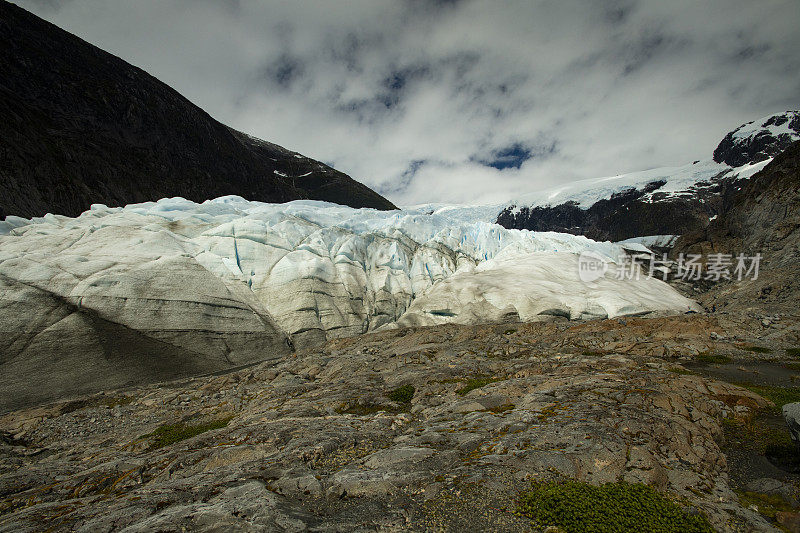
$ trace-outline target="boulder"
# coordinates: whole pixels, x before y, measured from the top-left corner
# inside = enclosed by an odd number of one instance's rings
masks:
[[[790,433],[793,442],[800,448],[800,403],[792,403],[783,405],[782,412]]]

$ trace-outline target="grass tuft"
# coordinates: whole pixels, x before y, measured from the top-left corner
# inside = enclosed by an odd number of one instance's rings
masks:
[[[770,353],[773,351],[769,348],[758,346],[749,346],[744,348],[746,350],[754,353],[765,354]]]
[[[781,496],[748,491],[737,491],[740,502],[743,507],[755,506],[760,514],[775,522],[777,513],[783,511],[795,511],[792,507],[786,503]]]
[[[471,391],[476,389],[481,388],[489,384],[500,381],[502,380],[500,378],[487,376],[488,377],[482,377],[472,378],[466,381],[464,386],[456,391],[458,395],[465,395]]]
[[[386,396],[392,401],[406,404],[411,402],[416,391],[412,385],[405,385],[400,387],[389,392]]]
[[[648,485],[619,482],[595,486],[575,481],[534,483],[532,489],[522,495],[516,511],[516,515],[531,518],[538,527],[556,526],[566,533],[583,533],[674,532],[689,533],[714,531],[702,514],[690,514],[678,504],[669,500]]]
[[[709,364],[726,364],[731,362],[733,360],[729,357],[724,355],[716,354],[710,354],[705,352],[697,355],[696,360],[699,362]]]
[[[794,387],[785,387],[762,385],[756,385],[745,383],[739,385],[771,401],[775,404],[774,411],[780,414],[783,405],[790,403],[800,402],[800,388]]]
[[[232,416],[195,425],[189,425],[184,423],[170,424],[166,424],[159,427],[151,433],[142,438],[153,438],[150,447],[152,449],[157,449],[191,438],[208,431],[218,429],[225,427],[232,418]]]

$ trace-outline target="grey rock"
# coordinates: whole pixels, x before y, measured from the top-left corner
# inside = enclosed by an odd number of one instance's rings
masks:
[[[484,348],[500,335],[493,326],[449,326],[380,332],[352,339],[330,340],[324,346],[227,374],[133,388],[49,406],[15,411],[0,417],[0,492],[5,510],[0,522],[1,531],[41,531],[58,521],[59,529],[79,531],[199,530],[204,531],[465,531],[469,530],[530,531],[530,522],[497,509],[510,509],[527,482],[566,476],[597,484],[618,479],[650,484],[686,499],[703,512],[718,530],[766,530],[758,515],[743,509],[728,485],[725,458],[717,443],[721,417],[732,412],[724,401],[762,407],[768,403],[748,390],[693,375],[676,374],[649,355],[636,355],[652,348],[645,331],[677,332],[691,344],[708,337],[705,317],[688,316],[668,319],[628,319],[635,329],[626,354],[588,357],[574,347],[621,332],[615,319],[573,328],[551,323],[518,325],[512,342],[518,350],[496,356]],[[201,424],[234,416],[222,427],[155,449],[149,434],[162,424]],[[415,384],[419,413],[393,412],[386,396],[399,382]],[[499,380],[470,392],[469,400],[456,393],[461,383],[477,375],[495,375]],[[411,357],[403,364],[396,355],[418,351],[421,345],[431,352],[422,365]],[[119,418],[97,403],[119,400]],[[471,401],[482,408],[461,414],[456,407]],[[362,407],[351,412],[341,412],[346,405]],[[12,438],[25,430],[24,441]]]
[[[399,447],[376,452],[365,459],[364,465],[369,468],[383,468],[394,467],[401,463],[415,463],[428,458],[435,454],[435,450],[429,448]]]
[[[783,405],[782,412],[793,442],[800,448],[800,403],[791,403]]]

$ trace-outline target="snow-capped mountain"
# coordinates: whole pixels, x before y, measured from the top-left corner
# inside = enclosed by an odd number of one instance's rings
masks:
[[[616,262],[624,253],[619,246],[572,235],[511,230],[483,221],[468,222],[452,217],[415,210],[389,212],[310,201],[273,204],[246,201],[238,197],[225,197],[199,204],[179,198],[113,208],[98,205],[76,218],[52,215],[31,220],[9,217],[1,226],[0,247],[0,351],[8,355],[3,366],[3,376],[21,375],[56,359],[63,375],[75,367],[106,384],[148,378],[144,369],[156,364],[160,378],[217,370],[287,353],[288,349],[377,329],[410,325],[542,319],[607,317],[652,312],[684,312],[698,307],[666,284],[654,279],[618,279]],[[581,282],[578,271],[579,253],[589,251],[612,262],[604,276],[591,283]],[[140,345],[148,350],[146,358],[130,347]]]
[[[787,111],[744,124],[726,135],[714,151],[713,158],[716,162],[727,164],[733,167],[756,163],[773,157],[787,148],[800,137],[800,111]]]
[[[522,196],[501,207],[495,221],[505,227],[545,231],[558,231],[586,235],[594,239],[619,241],[641,236],[682,234],[702,229],[720,213],[722,198],[739,186],[736,181],[748,178],[763,168],[776,155],[800,138],[800,111],[788,111],[745,124],[726,135],[715,150],[712,158],[679,167],[667,167],[615,176],[584,180]]]

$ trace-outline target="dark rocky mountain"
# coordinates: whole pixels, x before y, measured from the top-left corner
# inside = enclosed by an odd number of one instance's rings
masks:
[[[684,235],[676,242],[676,250],[692,250],[715,252],[732,245],[748,253],[763,252],[771,259],[781,264],[795,263],[800,257],[797,250],[800,243],[800,142],[795,142],[761,171],[742,184],[741,188],[724,199],[720,216],[701,231]]]
[[[279,146],[247,136],[216,121],[170,87],[145,72],[10,3],[0,0],[0,191],[0,220],[8,215],[31,217],[50,212],[75,216],[96,202],[112,206],[176,196],[199,201],[233,193],[255,201],[281,202],[299,199],[323,200],[358,207],[393,209],[394,204],[337,170]]]
[[[725,136],[714,152],[714,162],[707,162],[716,174],[692,184],[679,191],[663,192],[673,178],[666,171],[664,176],[618,192],[612,193],[588,207],[569,202],[556,205],[508,205],[498,214],[497,223],[507,228],[565,232],[584,235],[592,239],[618,241],[634,237],[653,235],[678,235],[702,231],[722,210],[727,199],[741,188],[740,169],[744,166],[761,162],[779,154],[800,137],[800,111],[788,111],[745,124]]]
[[[577,203],[571,202],[555,206],[506,207],[498,216],[497,223],[507,228],[526,229],[537,231],[556,231],[585,236],[598,241],[618,241],[637,236],[680,234],[697,229],[715,213],[719,206],[719,199],[733,180],[727,179],[697,189],[695,198],[664,198],[660,201],[651,202],[644,199],[647,194],[655,191],[666,182],[661,180],[653,182],[640,189],[631,189],[611,195],[608,199],[600,200],[587,209],[582,209]]]
[[[784,150],[795,141],[800,133],[800,111],[790,111],[785,113],[768,117],[762,121],[752,121],[745,124],[727,134],[714,151],[713,155],[714,161],[735,167],[762,161],[774,156]]]
[[[749,257],[762,254],[758,279],[724,283],[714,287],[700,299],[706,307],[725,308],[730,306],[759,307],[775,313],[794,313],[797,308],[797,298],[800,293],[800,194],[800,142],[795,142],[761,171],[743,183],[742,187],[724,200],[720,216],[705,228],[681,236],[672,251],[673,255],[695,253],[706,255],[711,253],[744,254]]]

